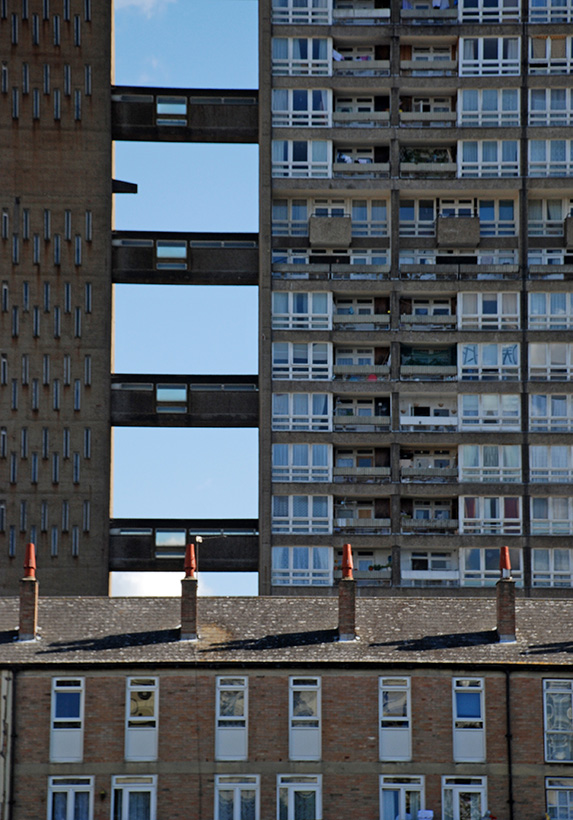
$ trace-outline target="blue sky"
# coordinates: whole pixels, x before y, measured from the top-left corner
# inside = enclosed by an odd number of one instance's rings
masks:
[[[257,517],[257,431],[251,430],[115,428],[113,515],[120,517]],[[120,85],[146,85],[187,88],[257,88],[257,0],[115,0],[115,84]],[[257,297],[256,288],[125,286],[115,288],[115,372],[194,374],[257,373]],[[115,228],[123,230],[258,231],[258,156],[256,146],[117,143],[115,147],[115,177],[139,184],[139,194],[115,196]],[[111,587],[114,594],[179,594],[179,575],[115,574]],[[204,574],[200,578],[201,594],[255,594],[255,575]]]

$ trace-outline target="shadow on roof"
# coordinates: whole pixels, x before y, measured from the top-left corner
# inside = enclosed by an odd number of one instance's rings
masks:
[[[154,645],[175,642],[179,643],[179,629],[169,629],[103,636],[99,638],[90,638],[82,640],[54,642],[47,644],[45,648],[40,650],[37,654],[43,655],[72,652],[93,652],[111,650],[148,645]]]
[[[493,644],[498,642],[496,629],[485,631],[426,636],[416,639],[371,643],[370,647],[395,647],[397,651],[412,652],[420,652],[432,650],[458,648],[473,646]]]
[[[314,645],[334,642],[337,638],[338,633],[336,629],[326,630],[269,635],[257,638],[227,641],[213,645],[207,649],[201,650],[203,652],[219,652],[243,650],[250,651],[260,651],[272,649],[283,649],[293,647]]]

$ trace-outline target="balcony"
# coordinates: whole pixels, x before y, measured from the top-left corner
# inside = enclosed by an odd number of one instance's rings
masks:
[[[438,329],[455,330],[457,325],[457,320],[455,315],[428,315],[406,314],[401,314],[400,319],[400,323],[403,329],[408,330],[433,330]]]
[[[442,128],[455,126],[456,120],[456,112],[402,112],[400,115],[400,125],[406,127],[438,127]]]
[[[338,25],[378,25],[390,22],[390,8],[337,8],[335,7],[332,12],[333,24]]]
[[[401,21],[406,24],[410,23],[417,24],[429,24],[429,25],[457,23],[458,13],[457,8],[440,8],[432,7],[429,3],[426,8],[402,8],[400,13]]]
[[[404,76],[429,76],[433,77],[444,76],[457,76],[458,64],[457,60],[405,60],[400,62],[400,73]]]
[[[409,587],[429,587],[436,586],[441,587],[446,586],[451,587],[460,585],[460,574],[459,570],[402,570],[401,575],[402,586]]]
[[[453,480],[457,480],[459,470],[455,467],[445,468],[429,467],[425,468],[417,467],[402,467],[400,475],[405,482],[419,483],[428,482],[436,482],[445,483]]]
[[[435,416],[433,417],[423,416],[400,415],[400,431],[406,431],[423,432],[427,431],[436,432],[447,432],[458,431],[458,416]]]
[[[332,116],[334,127],[377,127],[389,125],[390,115],[388,111],[378,112],[373,111],[367,112],[339,112],[335,111]]]
[[[388,518],[336,518],[334,521],[334,532],[345,534],[362,534],[371,535],[390,534],[391,530],[391,520]]]
[[[401,534],[446,534],[457,533],[459,526],[459,521],[450,519],[423,519],[411,518],[407,516],[402,516],[401,521]]]
[[[391,569],[389,568],[379,570],[375,569],[369,570],[353,570],[353,577],[357,582],[359,586],[367,586],[371,585],[382,586],[390,586],[391,578]],[[334,579],[339,581],[342,577],[342,570],[338,569],[334,569]]]
[[[390,168],[389,163],[380,163],[364,161],[358,161],[356,162],[334,162],[332,166],[332,176],[336,179],[364,179],[389,178]]]
[[[433,381],[453,381],[457,380],[457,367],[452,365],[451,366],[439,365],[435,366],[423,365],[401,365],[400,370],[400,379],[405,380],[414,381],[418,380]]]
[[[333,370],[335,380],[352,381],[380,381],[389,376],[390,370],[390,365],[334,365]]]
[[[349,330],[368,331],[389,329],[390,323],[390,316],[387,314],[367,314],[363,315],[355,314],[336,314],[332,316],[334,330]]]
[[[391,472],[390,467],[334,467],[333,472],[334,482],[347,483],[380,483],[390,480]]]
[[[551,264],[539,265],[535,264],[528,267],[528,278],[531,280],[554,280],[569,281],[573,280],[573,265],[563,265]]]
[[[356,59],[349,59],[335,60],[333,63],[333,77],[349,76],[354,77],[371,77],[390,76],[390,60],[378,60],[366,58],[358,58]]]
[[[431,178],[452,179],[456,178],[457,166],[455,162],[436,161],[434,162],[400,162],[400,178],[422,178],[426,179]]]
[[[407,281],[429,280],[442,281],[508,280],[517,280],[519,276],[519,266],[512,264],[489,265],[481,264],[470,265],[466,264],[413,264],[407,263],[400,265],[400,279]],[[551,267],[554,272],[557,266],[544,266],[544,270]],[[546,278],[560,278],[556,276]],[[572,274],[573,266],[570,266]]]
[[[355,432],[377,432],[386,431],[390,430],[391,416],[373,416],[343,415],[333,415],[334,431]]]

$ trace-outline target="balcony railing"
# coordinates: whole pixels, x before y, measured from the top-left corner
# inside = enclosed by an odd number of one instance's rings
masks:
[[[361,59],[359,58],[354,60],[348,59],[333,62],[333,74],[335,77],[346,76],[390,76],[390,60],[379,60]]]
[[[376,178],[385,178],[389,177],[390,167],[389,163],[363,162],[334,162],[332,166],[332,172],[333,178],[357,178],[361,179]]]
[[[334,533],[359,534],[390,534],[391,530],[391,520],[388,518],[336,518],[334,522]]]
[[[334,8],[332,14],[334,24],[343,25],[377,25],[390,22],[390,8],[364,9],[357,8],[355,9],[340,9]]]
[[[457,74],[458,65],[457,60],[413,60],[411,61],[401,61],[400,66],[400,71],[403,76],[452,76]]]
[[[522,472],[520,467],[460,467],[460,481],[464,482],[501,483],[515,483],[522,481]]]
[[[406,23],[410,22],[417,23],[437,24],[444,23],[452,23],[457,22],[458,14],[457,9],[453,8],[442,9],[440,8],[416,9],[404,8],[401,11],[401,19]]]
[[[456,112],[402,112],[400,115],[400,125],[408,127],[450,127],[455,126],[456,120]]]
[[[529,366],[529,376],[530,380],[549,381],[567,381],[571,380],[573,373],[573,364],[562,364],[558,365]]]
[[[422,178],[455,178],[457,170],[457,164],[453,162],[400,162],[400,176],[403,178],[411,178],[415,177]]]
[[[437,329],[447,329],[456,330],[457,319],[455,315],[426,315],[402,314],[400,317],[401,324],[405,326],[405,329],[409,330],[422,329],[420,330]]]
[[[460,532],[464,534],[503,535],[511,534],[516,535],[521,534],[522,526],[521,519],[475,519],[473,520],[466,520],[461,522]]]
[[[363,483],[379,483],[389,479],[391,475],[391,467],[334,467],[333,472],[334,478],[334,482]]]
[[[400,415],[400,429],[404,431],[430,431],[439,432],[454,431],[458,429],[458,416],[425,417]]]
[[[389,375],[391,368],[387,365],[334,365],[333,370],[335,380],[371,381],[378,381]]]
[[[457,520],[449,519],[419,519],[403,516],[401,522],[401,534],[422,534],[426,533],[431,534],[446,534],[458,531],[459,523]]]
[[[384,126],[389,124],[390,115],[388,111],[382,112],[338,112],[334,111],[332,117],[334,126],[345,127],[365,127],[369,126],[374,127]]]
[[[400,369],[400,378],[406,380],[448,381],[457,380],[457,366],[436,366],[414,365],[402,365]]]
[[[362,330],[367,331],[384,329],[388,329],[390,324],[390,316],[387,314],[370,314],[366,315],[346,314],[335,314],[332,318],[335,330]]]
[[[528,269],[528,278],[531,280],[556,280],[569,281],[573,279],[573,265],[567,265],[549,264],[543,265],[531,264]]]
[[[391,420],[390,416],[369,416],[347,415],[333,415],[334,431],[361,432],[373,432],[386,431],[390,429]]]
[[[292,279],[313,281],[342,280],[370,281],[390,280],[390,265],[366,265],[362,266],[346,264],[333,265],[323,264],[282,264],[274,263],[272,275],[273,279],[279,279],[288,280]]]
[[[402,586],[413,587],[438,586],[460,586],[460,575],[459,570],[401,570],[401,576]]]
[[[427,467],[429,468],[411,467],[403,467],[401,470],[401,478],[407,481],[417,482],[432,481],[437,481],[446,482],[451,479],[457,479],[458,473],[457,467],[445,468]]]
[[[569,519],[550,519],[540,520],[531,520],[531,535],[569,535],[573,534],[573,520]]]

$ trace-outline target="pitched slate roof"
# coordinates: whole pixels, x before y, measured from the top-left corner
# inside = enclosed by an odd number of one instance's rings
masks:
[[[336,642],[338,603],[336,598],[291,597],[199,598],[199,641],[179,642],[180,600],[175,598],[40,598],[39,613],[40,641],[17,643],[18,598],[0,598],[0,665],[12,663],[48,665],[125,663],[168,664],[176,663],[229,664],[403,663],[408,664],[570,664],[573,660],[573,600],[517,600],[517,643],[498,644],[495,631],[496,605],[494,598],[358,598],[357,618],[360,640],[347,643]]]

